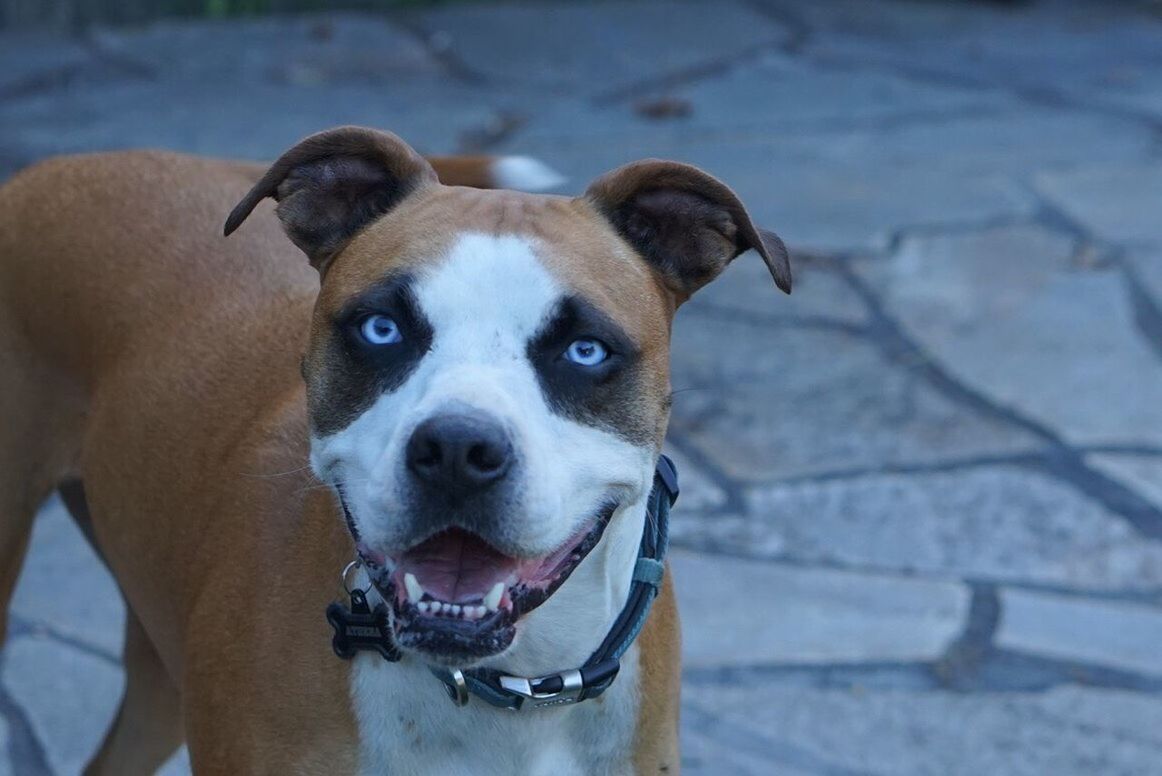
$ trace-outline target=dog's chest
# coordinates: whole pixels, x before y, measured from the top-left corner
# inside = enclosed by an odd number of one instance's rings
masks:
[[[375,656],[362,654],[354,661],[351,674],[353,706],[359,727],[363,774],[419,775],[518,774],[553,776],[629,773],[636,720],[636,654],[626,654],[618,681],[600,698],[571,707],[513,712],[492,708],[476,697],[464,708],[453,706],[438,681],[423,666],[385,663]]]

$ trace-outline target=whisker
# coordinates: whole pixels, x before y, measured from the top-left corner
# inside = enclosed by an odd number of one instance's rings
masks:
[[[310,464],[286,471],[270,473],[242,473],[243,476],[262,479],[275,478],[297,474],[311,470]]]

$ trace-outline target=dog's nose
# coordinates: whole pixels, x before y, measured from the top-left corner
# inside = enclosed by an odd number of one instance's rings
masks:
[[[484,489],[505,477],[511,465],[513,454],[512,444],[506,431],[495,421],[487,417],[465,414],[446,414],[432,417],[422,422],[414,431],[407,445],[406,458],[408,468],[417,479],[430,487],[443,489],[450,496],[465,496]]]

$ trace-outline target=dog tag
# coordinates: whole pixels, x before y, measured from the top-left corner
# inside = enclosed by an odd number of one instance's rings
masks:
[[[326,618],[335,631],[331,644],[335,653],[341,659],[351,659],[358,651],[374,651],[390,662],[398,661],[401,656],[391,636],[387,609],[384,604],[378,604],[373,611],[369,605],[364,591],[356,589],[350,592],[351,607],[347,608],[338,602],[331,603],[326,610]]]

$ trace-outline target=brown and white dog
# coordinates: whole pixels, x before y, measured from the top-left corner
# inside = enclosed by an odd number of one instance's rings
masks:
[[[148,151],[51,159],[22,172],[0,190],[0,599],[8,603],[39,504],[57,488],[120,584],[129,608],[125,652],[128,685],[118,718],[91,767],[92,773],[139,774],[154,769],[185,739],[198,773],[674,773],[678,768],[679,629],[672,591],[665,585],[642,634],[623,659],[621,675],[602,697],[575,705],[512,714],[480,702],[452,705],[427,666],[492,666],[530,677],[582,663],[607,632],[626,600],[670,404],[667,351],[674,310],[743,251],[756,249],[781,289],[791,290],[786,252],[776,236],[756,229],[736,196],[723,184],[687,164],[645,160],[608,173],[577,199],[445,184],[517,184],[543,171],[529,161],[509,162],[498,182],[495,161],[425,160],[392,134],[344,127],[309,137],[268,168]],[[369,652],[343,662],[332,653],[324,608],[341,594],[339,572],[359,552],[387,603],[403,659],[392,664]]]

